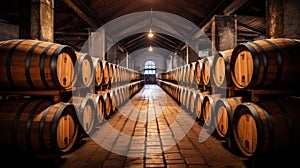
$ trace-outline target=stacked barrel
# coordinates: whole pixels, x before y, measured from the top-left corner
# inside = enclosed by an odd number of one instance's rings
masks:
[[[300,129],[300,125],[298,121],[300,116],[297,112],[300,108],[298,81],[300,73],[299,58],[300,48],[300,41],[296,39],[280,38],[264,39],[240,44],[232,49],[220,51],[215,55],[200,59],[195,62],[182,66],[165,73],[159,74],[159,85],[177,101],[187,111],[195,114],[196,118],[203,127],[213,129],[213,135],[221,140],[225,140],[232,152],[236,152],[247,157],[258,156],[278,155],[299,149],[300,145],[299,141]]]
[[[141,75],[137,72],[100,59],[89,55],[89,54],[75,51],[72,47],[55,43],[28,39],[14,39],[0,42],[0,128],[3,135],[0,139],[0,146],[1,150],[12,151],[19,153],[32,154],[56,154],[61,155],[72,151],[76,149],[80,143],[81,139],[85,135],[91,135],[95,130],[103,121],[105,117],[109,117],[114,112],[134,94],[140,90],[143,86]]]
[[[51,100],[44,97],[34,96],[30,94],[39,91],[43,95],[46,90],[56,92],[63,90],[67,90],[71,88],[74,81],[75,64],[77,59],[74,50],[69,46],[35,40],[17,39],[19,40],[11,40],[0,42],[0,76],[0,85],[2,96],[0,107],[0,128],[3,135],[0,143],[1,149],[5,149],[33,153],[46,153],[50,152],[59,154],[71,151],[74,147],[78,139],[79,131],[79,125],[74,105],[70,103]],[[23,95],[14,97],[17,94],[23,92]]]

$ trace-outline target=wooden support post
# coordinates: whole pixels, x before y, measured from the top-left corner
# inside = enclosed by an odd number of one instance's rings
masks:
[[[227,50],[236,47],[237,43],[237,21],[236,16],[231,16],[215,15],[212,19],[212,24],[211,28],[212,34],[212,55],[215,55],[217,52]]]
[[[20,18],[19,37],[21,38],[36,39],[44,41],[53,42],[54,40],[54,0],[21,0],[20,3]]]
[[[300,31],[299,33],[300,22],[296,21],[295,18],[299,18],[300,16],[300,10],[299,12],[300,5],[300,1],[298,0],[288,0],[290,1],[282,0],[266,0],[266,28],[267,38],[280,38],[284,37],[289,38],[300,38]]]
[[[105,29],[102,27],[96,30],[91,28],[90,30],[89,28],[89,54],[92,56],[102,58],[102,60],[107,60],[106,53],[106,40]]]

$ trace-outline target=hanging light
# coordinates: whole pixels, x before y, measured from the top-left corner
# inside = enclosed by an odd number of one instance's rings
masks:
[[[148,37],[151,38],[154,36],[154,35],[152,31],[152,9],[151,7],[150,20],[150,29],[148,33]]]
[[[152,46],[150,45],[148,49],[148,51],[152,52],[153,50]]]
[[[150,29],[148,33],[148,37],[151,38],[154,36],[154,35],[151,28]]]

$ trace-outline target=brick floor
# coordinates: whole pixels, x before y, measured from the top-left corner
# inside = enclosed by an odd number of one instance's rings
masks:
[[[63,168],[73,167],[75,165],[79,168],[108,167],[171,167],[169,168],[184,167],[247,167],[247,159],[236,155],[224,148],[221,141],[212,136],[201,144],[198,139],[202,127],[190,114],[180,109],[179,105],[157,85],[147,85],[115,113],[90,137],[86,137],[86,142],[78,149],[70,154],[64,155],[65,161],[61,166]]]

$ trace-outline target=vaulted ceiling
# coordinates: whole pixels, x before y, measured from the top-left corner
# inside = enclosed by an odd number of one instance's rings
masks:
[[[207,24],[214,15],[236,15],[238,26],[238,41],[241,42],[253,39],[265,35],[265,4],[264,0],[54,0],[54,10],[55,14],[54,23],[54,36],[55,42],[69,45],[79,50],[87,40],[89,36],[89,31],[104,27],[108,29],[107,34],[129,52],[133,52],[142,48],[148,47],[150,43],[155,47],[163,48],[172,51],[179,49],[184,45],[184,40],[191,38],[200,30],[210,37],[210,31],[209,24]],[[0,1],[0,19],[13,24],[19,24],[20,20],[19,0]],[[145,36],[150,27],[155,31],[155,38],[151,40]]]

